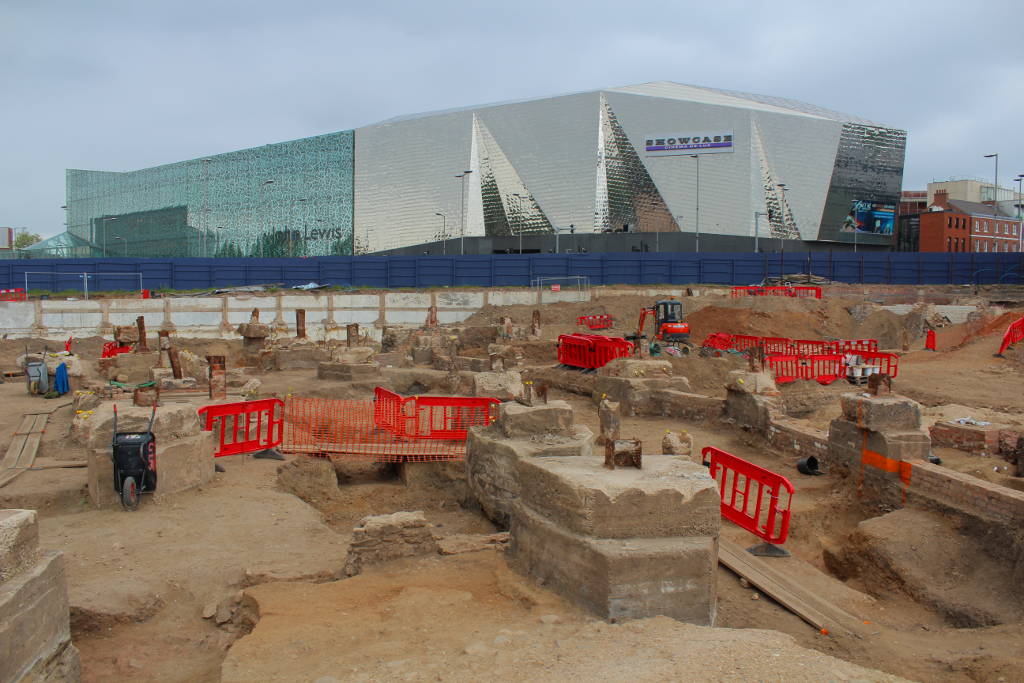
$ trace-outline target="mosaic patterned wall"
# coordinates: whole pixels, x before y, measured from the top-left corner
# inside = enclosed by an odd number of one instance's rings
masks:
[[[353,159],[354,131],[345,131],[125,173],[73,170],[67,172],[68,231],[92,244],[93,255],[149,257],[195,256],[302,256],[352,253]]]
[[[821,222],[820,239],[854,242],[854,233],[849,229],[844,230],[844,221],[857,204],[867,203],[895,209],[899,203],[906,143],[906,131],[854,123],[844,123],[842,130],[831,183],[827,196]],[[893,239],[892,227],[880,234],[857,232],[856,238],[866,243],[888,242]]]

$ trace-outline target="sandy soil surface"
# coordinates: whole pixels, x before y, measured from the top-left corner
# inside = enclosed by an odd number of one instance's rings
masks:
[[[423,509],[438,534],[490,532],[494,526],[472,511],[460,508],[451,492],[408,488],[386,471],[370,477],[355,477],[324,496],[286,494],[278,489],[276,461],[222,458],[226,471],[206,487],[156,503],[146,499],[138,513],[91,510],[83,499],[85,469],[30,470],[0,491],[0,505],[40,507],[43,546],[66,551],[76,644],[82,651],[86,680],[218,680],[227,648],[226,680],[330,676],[345,680],[496,677],[559,680],[588,677],[666,679],[701,668],[706,678],[807,680],[880,677],[807,652],[774,634],[703,629],[655,620],[618,627],[600,624],[545,590],[513,576],[495,552],[398,562],[352,579],[321,584],[341,567],[352,527],[363,515]],[[790,477],[797,487],[786,570],[876,627],[866,639],[827,638],[720,568],[718,626],[739,629],[771,628],[789,635],[801,646],[867,667],[919,680],[1019,680],[1024,667],[1024,626],[1016,624],[973,629],[952,629],[947,615],[896,590],[851,577],[844,584],[829,574],[823,553],[845,543],[868,515],[832,476],[804,477],[795,472],[796,457],[776,453],[746,433],[721,424],[664,418],[623,418],[622,434],[642,439],[651,453],[667,428],[691,433],[696,449],[713,444]],[[992,358],[1002,332],[995,324],[949,352],[912,351],[903,355],[895,389],[925,404],[925,422],[965,416],[1024,425],[1024,398],[1019,390],[1024,352],[1013,349],[1005,359]],[[696,340],[716,331],[812,338],[875,336],[892,348],[912,321],[883,311],[857,312],[858,299],[811,300],[731,299],[717,296],[684,299]],[[652,303],[647,297],[601,297],[593,305],[559,304],[543,307],[543,333],[549,344],[561,333],[577,330],[576,315],[608,312],[617,319],[611,334],[632,333],[640,306]],[[781,389],[788,413],[822,429],[838,414],[838,394],[852,387],[840,381],[828,387],[799,382]],[[689,377],[695,392],[721,396],[728,371],[745,365],[740,358],[671,358],[677,374]],[[28,396],[21,380],[0,384],[0,448],[5,448],[23,413],[50,408],[55,402]],[[355,390],[338,383],[315,383],[315,371],[263,374],[265,392],[356,397]],[[235,642],[249,627],[231,620],[218,627],[202,614],[245,587],[250,590],[262,616],[252,635]],[[1017,489],[1022,480],[996,469],[1005,463],[938,448],[946,466]],[[68,408],[56,411],[40,452],[41,465],[81,457],[61,444],[71,417]],[[534,306],[482,310],[468,324],[489,324],[506,314],[527,325]],[[237,357],[239,341],[178,340],[182,348]],[[588,398],[552,391],[573,404],[577,421],[597,431],[597,412]],[[0,367],[12,368],[25,343],[0,340]],[[526,357],[529,364],[553,365],[554,349],[538,341]],[[75,351],[98,358],[102,338],[75,341]],[[753,544],[754,538],[726,523],[722,534],[739,542]],[[957,543],[942,539],[955,554]]]

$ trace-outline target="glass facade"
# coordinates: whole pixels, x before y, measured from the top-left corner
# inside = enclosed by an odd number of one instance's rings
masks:
[[[68,170],[68,229],[96,256],[302,256],[379,252],[465,236],[502,238],[559,233],[645,232],[710,234],[744,238],[762,237],[891,244],[905,151],[906,132],[800,102],[664,82],[657,82],[560,96],[406,116],[356,129],[126,173]],[[692,134],[701,130],[728,140],[720,149],[673,148],[654,153],[645,140]]]
[[[88,243],[94,256],[166,257],[199,256],[304,256],[352,253],[353,179],[353,131],[345,131],[130,172],[121,173],[75,170],[67,170],[68,232]]]

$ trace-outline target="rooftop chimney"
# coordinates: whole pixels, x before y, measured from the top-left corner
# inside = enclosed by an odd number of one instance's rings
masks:
[[[946,210],[950,209],[948,202],[948,190],[936,190],[933,200],[932,205],[940,207]]]

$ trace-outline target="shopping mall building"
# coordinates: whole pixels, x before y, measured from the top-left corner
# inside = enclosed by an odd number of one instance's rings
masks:
[[[412,253],[483,253],[520,251],[627,251],[640,249],[726,251],[774,248],[825,249],[852,245],[888,247],[901,188],[906,132],[794,100],[661,82],[404,116],[360,128],[128,172],[67,170],[68,235],[58,237],[100,256],[298,256],[401,251]]]

